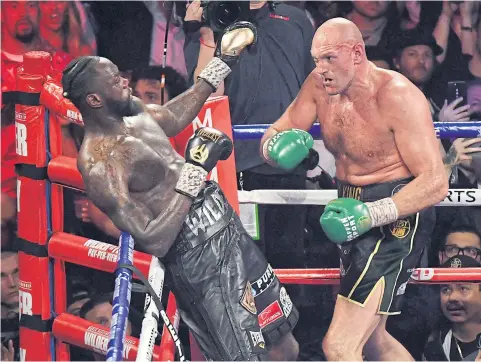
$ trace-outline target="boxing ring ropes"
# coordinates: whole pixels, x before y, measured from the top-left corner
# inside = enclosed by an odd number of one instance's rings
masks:
[[[58,117],[82,125],[81,116],[70,101],[63,98],[59,74],[53,71],[49,53],[31,52],[24,55],[23,65],[18,68],[16,90],[12,96],[15,101],[17,196],[18,219],[20,299],[20,360],[70,360],[69,343],[107,356],[108,360],[175,360],[175,347],[180,344],[176,337],[179,319],[174,296],[170,293],[166,310],[162,317],[167,322],[163,327],[160,346],[151,347],[156,334],[159,311],[154,304],[147,302],[140,340],[132,337],[124,337],[133,279],[140,278],[136,270],[148,276],[156,294],[160,296],[163,284],[163,267],[156,257],[134,250],[134,240],[124,232],[117,246],[63,232],[64,215],[62,187],[84,190],[82,178],[76,167],[76,160],[61,155],[61,133]],[[110,330],[67,313],[65,262],[73,263],[111,273],[116,272],[112,325]],[[298,204],[323,205],[337,197],[335,190],[277,190],[237,191],[234,159],[232,155],[228,160],[220,162],[210,177],[218,182],[232,205],[239,213],[239,203]],[[242,126],[231,127],[227,96],[208,99],[196,120],[179,135],[171,139],[172,146],[182,154],[185,144],[196,128],[204,126],[214,127],[237,139],[259,139],[268,125]],[[413,271],[411,283],[439,283],[451,281],[481,282],[481,268],[420,268]],[[339,284],[339,268],[324,269],[293,269],[275,270],[282,283],[330,285]],[[439,137],[478,137],[481,133],[481,122],[460,124],[436,124],[436,131]],[[450,190],[450,195],[439,206],[466,205],[481,205],[481,190]],[[191,337],[191,360],[204,360]],[[315,137],[320,137],[319,127],[314,127],[312,132]],[[129,265],[136,267],[133,272]]]

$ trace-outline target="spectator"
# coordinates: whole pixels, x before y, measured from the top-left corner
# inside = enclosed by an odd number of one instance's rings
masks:
[[[467,225],[459,225],[452,228],[446,235],[442,244],[439,248],[438,256],[440,264],[444,264],[449,259],[459,255],[464,255],[476,260],[477,262],[481,262],[481,235],[473,226]]]
[[[443,48],[443,52],[437,56],[438,63],[443,63],[444,69],[453,72],[452,76],[457,77],[456,71],[461,63],[461,57],[464,55],[473,55],[473,46],[475,42],[475,29],[478,22],[478,17],[479,3],[474,1],[452,1],[444,0],[442,3],[442,10],[432,35],[436,38],[437,43]]]
[[[413,83],[424,92],[426,92],[426,86],[431,80],[436,65],[434,57],[442,52],[442,48],[438,45],[432,35],[422,33],[419,29],[414,29],[399,35],[394,43],[396,51],[393,60],[394,68],[405,76]]]
[[[17,315],[19,306],[18,263],[18,253],[10,250],[2,250],[1,255],[1,309],[2,319],[8,319]]]
[[[440,104],[444,103],[446,86],[449,81],[453,81],[468,80],[468,77],[472,70],[472,66],[468,64],[475,52],[478,39],[476,32],[479,22],[478,23],[479,2],[475,1],[460,1],[460,2],[444,0],[442,4],[442,10],[433,32],[438,44],[445,50],[436,58],[441,65],[436,72],[435,92],[436,103]]]
[[[306,78],[315,67],[310,52],[314,30],[304,11],[284,3],[274,4],[263,1],[250,1],[249,20],[257,25],[258,41],[256,45],[242,53],[238,63],[224,83],[219,86],[216,95],[224,94],[228,96],[233,125],[271,123],[278,119],[297,94]],[[258,213],[261,238],[258,244],[274,268],[292,268],[305,266],[304,243],[304,225],[306,220],[307,208],[303,206],[258,205]],[[260,140],[250,141],[235,140],[236,167],[240,188],[245,190],[264,189],[306,189],[306,169],[302,166],[290,173],[277,169],[265,164],[259,153]],[[202,12],[200,2],[196,0],[187,9],[184,26],[186,31],[185,57],[191,83],[214,56],[215,40],[213,31],[200,23]],[[289,292],[295,300],[295,293],[292,286]]]
[[[354,0],[352,3],[352,8],[345,17],[355,23],[361,32],[366,46],[374,46],[383,49],[391,49],[393,37],[400,32],[400,21],[397,16],[395,7],[393,2],[389,1],[368,1]]]
[[[83,30],[82,19],[86,19],[83,5],[78,1],[39,1],[40,9],[40,37],[47,41],[55,50],[60,50],[67,53],[73,58],[84,55],[94,55],[96,52],[96,45],[95,38],[91,36],[90,43],[86,36],[88,29]],[[83,25],[88,28],[90,25],[88,22]]]
[[[52,51],[51,46],[39,37],[39,9],[38,2],[34,1],[1,1],[2,19],[2,24],[1,28],[2,38],[1,45],[2,55],[1,74],[2,92],[15,90],[15,83],[16,67],[23,62],[23,54],[29,51],[37,50]]]
[[[87,281],[76,282],[76,280],[75,276],[70,276],[68,282],[70,284],[70,288],[67,291],[67,308],[66,312],[72,314],[76,316],[80,316],[80,311],[84,304],[88,302],[93,294],[93,292],[90,287],[86,283]]]
[[[148,66],[150,67],[139,68],[133,71],[132,75],[132,79],[134,95],[138,97],[146,104],[155,104],[162,105],[187,90],[187,86],[185,78],[173,68],[169,67],[153,66]],[[162,103],[162,89],[164,93]],[[165,81],[165,88],[163,85]]]
[[[80,310],[80,317],[89,321],[93,323],[101,325],[106,328],[110,329],[112,314],[112,294],[97,294],[92,296],[90,300],[84,304]],[[93,360],[98,361],[105,361],[105,356],[98,353],[92,352],[92,356]],[[128,321],[126,331],[126,336],[131,336],[132,332],[132,326],[130,321]]]
[[[3,15],[2,18],[2,58],[6,58],[15,62],[22,62],[23,58],[22,55],[29,51],[50,49],[47,43],[39,37],[39,9],[38,2],[34,1],[2,1],[1,6]]]
[[[168,30],[166,61],[165,65],[173,68],[183,76],[187,76],[186,63],[185,65],[183,46],[184,48],[185,36],[182,27],[180,27],[180,21],[175,18],[175,14],[179,11],[175,11],[175,7],[185,6],[183,2],[177,2],[161,0],[155,1],[142,1],[151,14],[153,19],[151,39],[150,56],[149,65],[164,65],[163,63],[165,36],[167,24],[167,18],[171,19]]]
[[[478,354],[477,337],[481,332],[481,296],[480,285],[475,283],[453,283],[451,284],[445,284],[440,286],[440,297],[442,316],[438,328],[430,335],[424,351],[424,359],[430,361],[444,360],[453,361],[473,361]],[[460,255],[447,259],[441,266],[447,268],[470,267],[481,267],[480,263],[466,255]]]
[[[17,252],[10,248],[2,248],[0,268],[1,268],[1,322],[2,326],[1,330],[2,344],[2,360],[8,361],[19,360],[18,350],[19,352],[19,290],[18,267],[18,256]]]

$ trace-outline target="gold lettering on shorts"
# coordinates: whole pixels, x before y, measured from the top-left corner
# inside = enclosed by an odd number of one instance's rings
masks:
[[[344,185],[346,186],[342,186],[341,193],[341,197],[346,198],[350,198],[358,200],[360,200],[362,191],[362,187],[351,186],[349,185]]]
[[[197,134],[199,136],[203,138],[205,138],[217,143],[221,137],[221,135],[216,133],[213,133],[203,129],[200,129]]]
[[[396,220],[394,223],[390,224],[390,228],[391,234],[397,238],[403,238],[407,235],[409,234],[411,228],[410,223],[408,218],[404,219]]]

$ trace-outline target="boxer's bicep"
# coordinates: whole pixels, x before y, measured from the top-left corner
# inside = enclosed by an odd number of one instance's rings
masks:
[[[424,172],[435,172],[440,169],[443,169],[442,159],[439,150],[439,143],[436,137],[428,102],[421,92],[416,90],[415,92],[405,91],[400,98],[394,94],[391,97],[392,115],[390,119],[396,145],[404,162],[414,176],[418,176]]]
[[[402,86],[395,85],[389,89],[385,89],[381,97],[380,103],[381,112],[388,122],[394,135],[395,144],[403,162],[415,178],[396,194],[392,198],[398,210],[399,219],[414,214],[441,201],[447,195],[448,187],[441,158],[428,103],[422,92],[411,84]]]

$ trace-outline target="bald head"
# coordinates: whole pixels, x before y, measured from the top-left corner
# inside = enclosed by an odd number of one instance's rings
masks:
[[[355,24],[348,20],[343,18],[334,18],[325,22],[319,27],[314,36],[311,51],[312,56],[316,65],[315,73],[321,76],[326,90],[328,94],[333,95],[339,94],[346,91],[355,80],[360,78],[367,68],[368,64],[365,51],[365,46],[361,33]]]
[[[361,32],[355,24],[349,20],[342,18],[333,18],[323,23],[317,30],[314,36],[313,43],[313,47],[316,48],[327,46],[337,46],[345,44],[353,45],[358,44],[364,44]]]

